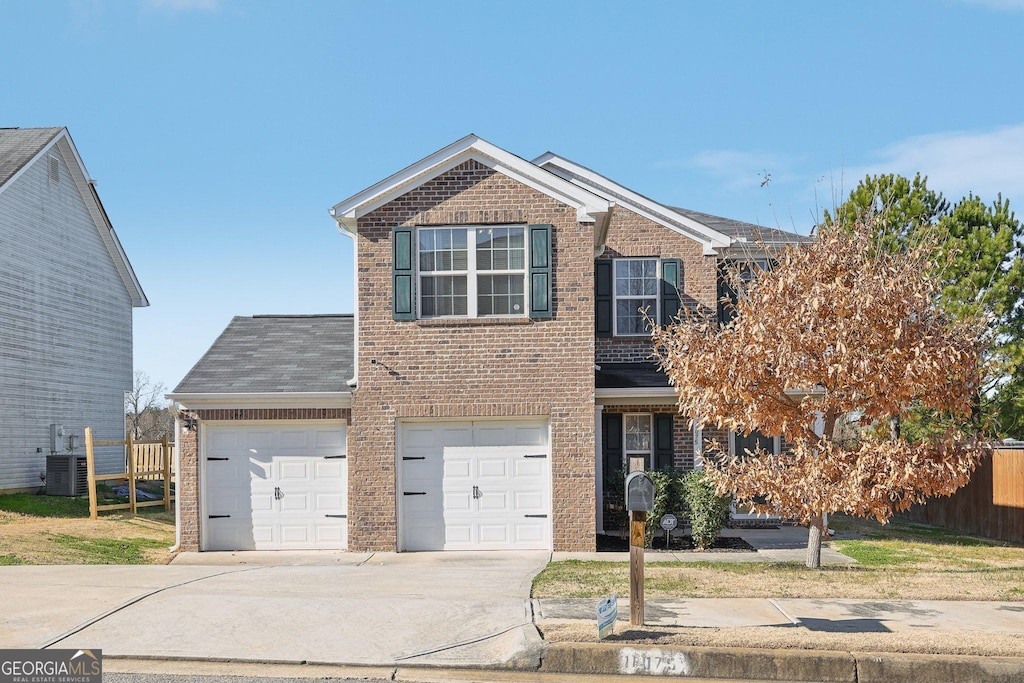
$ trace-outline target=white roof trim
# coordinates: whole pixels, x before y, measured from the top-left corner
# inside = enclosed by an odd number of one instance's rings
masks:
[[[30,160],[26,163],[0,188],[0,193],[8,187],[29,168],[56,148],[67,165],[101,239],[108,252],[132,302],[132,307],[146,307],[150,305],[95,190],[95,182],[90,176],[74,144],[66,127],[58,133]]]
[[[639,194],[589,169],[550,152],[533,159],[533,163],[554,173],[611,201],[618,201],[631,210],[646,218],[697,241],[704,245],[704,255],[713,255],[717,253],[716,249],[728,248],[735,240],[731,237],[706,225]]]
[[[344,230],[354,233],[359,218],[439,175],[469,160],[474,160],[577,209],[577,220],[582,223],[600,223],[609,210],[609,202],[590,190],[560,177],[471,134],[430,155],[334,206],[329,212]]]
[[[604,404],[619,402],[617,403],[639,405],[645,402],[656,404],[674,403],[677,398],[674,387],[623,387],[621,388],[595,388],[595,399]]]
[[[226,393],[166,393],[165,398],[180,403],[183,407],[191,409],[270,408],[317,408],[328,407],[343,408],[351,406],[352,392],[276,392]]]

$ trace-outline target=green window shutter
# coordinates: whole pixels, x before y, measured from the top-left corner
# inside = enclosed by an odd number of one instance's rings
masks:
[[[668,412],[654,415],[655,459],[654,464],[657,471],[674,465],[673,422],[673,415]]]
[[[553,313],[552,292],[552,269],[551,238],[552,226],[548,224],[533,224],[528,227],[529,236],[530,262],[529,274],[530,278],[530,299],[529,314],[531,318],[551,318]]]
[[[678,313],[680,308],[680,296],[683,284],[683,274],[682,263],[680,259],[661,259],[662,280],[661,303],[661,317],[660,324],[667,326]]]
[[[601,444],[602,466],[604,474],[604,491],[608,491],[608,484],[614,476],[623,476],[623,417],[621,413],[601,413]]]
[[[410,227],[395,227],[392,234],[393,256],[392,264],[393,270],[393,320],[415,320],[416,314],[415,277],[414,260],[415,250],[414,245],[415,229]]]
[[[613,337],[613,261],[607,259],[595,260],[595,335],[600,338]]]

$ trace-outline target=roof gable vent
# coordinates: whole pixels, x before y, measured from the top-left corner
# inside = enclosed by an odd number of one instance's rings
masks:
[[[48,157],[48,175],[50,183],[58,184],[60,180],[60,166],[57,157],[52,155]]]

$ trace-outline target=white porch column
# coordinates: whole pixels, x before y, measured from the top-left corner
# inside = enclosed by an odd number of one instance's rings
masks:
[[[596,522],[595,527],[599,533],[604,534],[603,521],[603,460],[602,456],[603,438],[603,427],[602,423],[603,405],[595,404],[595,480]]]

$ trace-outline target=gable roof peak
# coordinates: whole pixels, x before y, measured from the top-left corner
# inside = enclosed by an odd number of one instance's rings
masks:
[[[354,234],[359,218],[439,175],[471,159],[575,208],[579,222],[600,224],[607,220],[610,202],[593,192],[569,181],[471,133],[341,202],[331,208],[330,213],[346,232]]]

